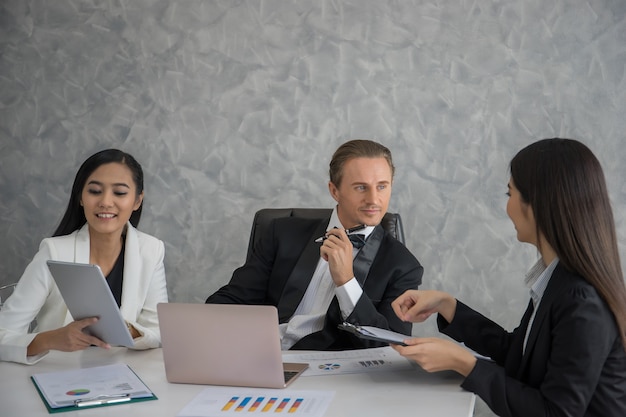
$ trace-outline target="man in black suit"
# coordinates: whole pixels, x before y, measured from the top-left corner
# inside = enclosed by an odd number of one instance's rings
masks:
[[[331,159],[329,190],[337,204],[329,219],[319,220],[290,217],[275,219],[255,247],[249,260],[234,272],[230,282],[208,298],[207,303],[267,304],[277,306],[279,314],[282,349],[339,350],[381,346],[379,342],[366,341],[336,327],[345,321],[361,325],[375,326],[410,335],[411,325],[398,319],[391,307],[391,302],[406,290],[416,289],[421,282],[423,267],[404,245],[384,231],[380,223],[387,209],[391,195],[394,168],[390,151],[381,144],[367,140],[352,140],[339,147]],[[352,243],[345,230],[358,225],[366,225],[362,231],[365,244],[360,248]],[[324,242],[315,242],[319,236],[325,236]]]

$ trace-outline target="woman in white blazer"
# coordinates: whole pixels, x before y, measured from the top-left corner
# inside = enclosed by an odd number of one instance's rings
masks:
[[[114,148],[95,153],[82,164],[75,178],[67,210],[53,237],[42,240],[38,252],[25,270],[12,295],[8,298],[0,311],[0,360],[31,364],[38,362],[51,350],[70,351],[80,350],[92,345],[108,348],[107,344],[97,338],[84,333],[82,329],[95,322],[97,318],[89,318],[77,321],[73,320],[47,267],[46,260],[55,260],[99,265],[105,275],[135,342],[134,349],[147,349],[161,346],[156,306],[159,302],[168,302],[164,266],[164,242],[135,229],[140,220],[143,198],[143,170],[131,155]],[[29,333],[29,328],[34,319],[37,326]]]

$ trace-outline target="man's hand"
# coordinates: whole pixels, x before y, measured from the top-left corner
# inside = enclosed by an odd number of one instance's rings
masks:
[[[329,265],[329,270],[332,278],[336,286],[342,286],[354,277],[353,266],[353,246],[344,229],[332,229],[327,232],[328,238],[324,240],[323,244],[320,248],[320,255]]]
[[[107,349],[109,349],[110,345],[95,337],[84,333],[83,329],[99,321],[96,317],[92,317],[76,321],[57,329],[40,333],[32,340],[27,349],[27,356],[33,356],[51,350],[57,350],[67,352],[82,350],[92,345]]]

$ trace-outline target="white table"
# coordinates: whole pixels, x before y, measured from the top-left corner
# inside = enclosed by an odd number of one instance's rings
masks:
[[[4,362],[0,363],[0,417],[33,417],[49,415],[30,378],[31,374],[119,363],[127,363],[157,396],[159,400],[58,413],[54,416],[83,417],[114,416],[151,417],[174,416],[206,386],[168,383],[165,377],[161,349],[142,351],[132,351],[125,348],[114,348],[108,351],[97,348],[90,348],[85,351],[69,353],[52,352],[40,362],[33,366]],[[474,408],[475,396],[459,387],[461,379],[457,374],[449,372],[430,374],[417,368],[412,370],[401,371],[335,375],[329,376],[301,376],[286,390],[335,390],[335,395],[325,415],[329,417],[427,416],[472,417]]]

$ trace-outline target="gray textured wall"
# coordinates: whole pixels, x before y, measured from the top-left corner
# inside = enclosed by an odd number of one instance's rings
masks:
[[[0,284],[17,280],[37,249],[39,241],[53,232],[65,207],[73,177],[80,163],[94,151],[115,146],[134,154],[146,170],[146,197],[141,229],[165,240],[169,294],[173,301],[198,302],[227,281],[232,271],[243,261],[253,212],[262,207],[331,207],[333,202],[327,191],[327,165],[334,148],[349,138],[373,138],[391,147],[398,168],[390,210],[402,213],[409,247],[425,266],[424,287],[449,290],[510,328],[516,324],[528,299],[521,279],[537,255],[531,247],[519,245],[504,209],[508,162],[517,150],[538,138],[558,136],[579,138],[589,144],[603,164],[613,201],[622,253],[626,242],[624,142],[626,97],[626,2],[619,0],[282,1],[2,0],[0,10]],[[433,332],[432,324],[415,328],[416,333]]]

